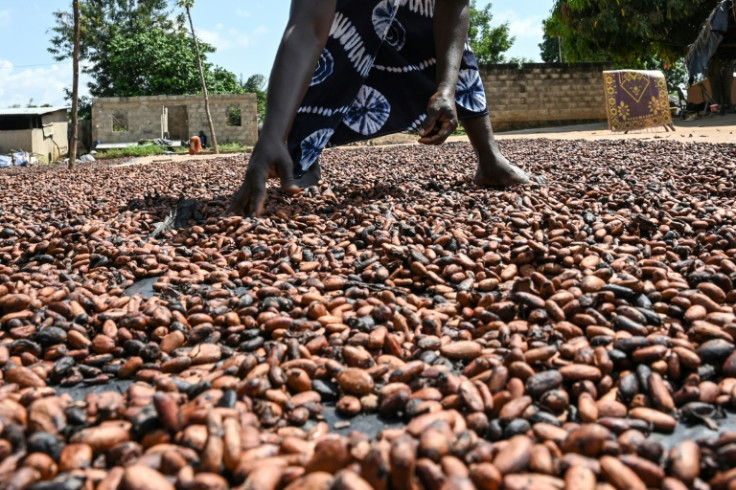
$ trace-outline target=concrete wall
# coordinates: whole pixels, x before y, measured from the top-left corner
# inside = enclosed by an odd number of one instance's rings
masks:
[[[4,154],[9,152],[12,150],[18,150],[31,151],[33,144],[33,140],[34,132],[40,131],[42,130],[35,130],[27,129],[25,130],[10,130],[0,131],[0,153]]]
[[[170,114],[176,113],[181,120],[169,122],[169,131],[182,132],[184,113],[179,109],[174,110],[174,106],[186,106],[186,138],[197,134],[203,129],[211,142],[211,138],[202,96],[196,96],[161,96],[118,98],[97,98],[93,100],[92,113],[92,138],[103,143],[117,143],[136,142],[143,139],[152,139],[161,137],[161,116],[163,107],[171,107]],[[249,145],[255,144],[258,135],[257,122],[257,103],[255,94],[244,94],[240,95],[210,95],[210,110],[217,135],[218,143],[236,142]],[[240,126],[227,126],[227,114],[229,106],[240,108],[242,116]],[[127,131],[113,131],[113,117],[116,114],[127,116]]]
[[[44,138],[42,145],[44,152],[36,151],[36,152],[46,156],[51,155],[51,161],[57,160],[63,156],[67,155],[69,151],[69,139],[68,141],[69,126],[68,122],[53,122],[53,138]]]
[[[509,64],[488,65],[481,67],[481,75],[488,100],[488,105],[494,130],[498,131],[602,121],[607,121],[602,74],[603,70],[610,69],[608,65],[599,63],[555,64],[540,64],[521,65]]]
[[[41,133],[41,141],[34,143],[34,152],[42,155],[53,161],[57,160],[68,154],[69,148],[69,124],[66,111],[56,111],[42,116],[42,122],[45,129]],[[51,127],[51,133],[47,130]]]
[[[61,110],[42,115],[42,121],[44,124],[49,123],[68,123],[67,114],[67,110]]]

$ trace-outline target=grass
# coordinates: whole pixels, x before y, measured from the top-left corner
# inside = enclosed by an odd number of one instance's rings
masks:
[[[141,145],[122,148],[116,148],[100,151],[94,155],[96,159],[100,160],[107,159],[129,157],[140,157],[154,155],[163,155],[167,149],[158,145],[150,144],[145,145]]]
[[[252,151],[252,147],[238,143],[225,143],[221,144],[218,144],[219,150],[222,153],[248,153]],[[212,151],[211,147],[206,151]]]
[[[99,160],[130,157],[134,158],[155,155],[163,155],[167,151],[166,147],[153,144],[140,145],[122,148],[118,148],[99,151],[94,157]],[[237,153],[250,152],[252,147],[238,143],[226,143],[218,145],[220,153]],[[188,153],[188,147],[178,147],[174,149],[174,154],[184,154]],[[203,154],[212,154],[213,151],[211,147],[203,151]]]

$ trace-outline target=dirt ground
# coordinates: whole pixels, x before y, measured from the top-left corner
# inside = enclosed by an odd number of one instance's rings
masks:
[[[508,139],[518,139],[541,138],[568,140],[602,140],[606,141],[622,139],[657,140],[666,139],[686,143],[690,142],[707,143],[736,143],[736,114],[729,114],[722,116],[716,115],[689,121],[678,120],[672,121],[676,131],[666,130],[664,126],[626,133],[609,131],[605,122],[584,125],[568,126],[552,128],[541,128],[500,133],[496,136],[499,140]]]
[[[589,124],[529,129],[496,133],[497,140],[520,139],[591,140],[611,141],[625,139],[653,140],[668,140],[686,143],[694,142],[701,143],[736,143],[736,113],[722,116],[712,116],[690,121],[677,120],[673,122],[675,130],[668,130],[663,127],[658,127],[624,133],[609,131],[605,122]],[[211,153],[201,155],[175,155],[165,156],[159,155],[132,159],[121,164],[121,166],[219,158]],[[379,138],[358,146],[376,146],[402,144],[416,144],[416,136],[405,134],[397,134]],[[467,141],[466,136],[452,136],[447,141]],[[233,154],[225,154],[218,157],[227,157]]]

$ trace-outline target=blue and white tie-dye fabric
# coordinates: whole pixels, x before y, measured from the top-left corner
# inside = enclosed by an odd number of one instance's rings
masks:
[[[299,109],[288,139],[289,148],[295,163],[294,175],[298,178],[315,165],[323,148],[408,130],[416,130],[424,119],[428,100],[436,89],[436,63],[433,29],[434,0],[338,0],[335,16],[326,46],[318,61],[310,86]],[[465,119],[488,115],[486,100],[475,57],[467,46],[461,67],[456,95],[458,118]]]

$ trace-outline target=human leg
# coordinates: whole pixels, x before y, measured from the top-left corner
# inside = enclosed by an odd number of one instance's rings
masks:
[[[411,4],[403,4],[392,26],[395,33],[393,37],[394,42],[383,45],[367,83],[387,96],[392,109],[391,116],[382,130],[387,131],[416,130],[426,117],[427,102],[437,88],[436,56],[434,44],[425,40],[433,38],[433,11],[417,11],[412,9]],[[494,138],[488,112],[485,93],[476,59],[472,51],[466,49],[462,56],[455,95],[455,104],[460,123],[464,126],[478,157],[478,167],[475,180],[479,185],[507,186],[530,182],[529,177],[520,169],[508,161],[499,150]]]
[[[488,115],[464,119],[460,121],[465,130],[478,158],[478,164],[474,180],[478,186],[494,186],[505,187],[520,184],[526,184],[531,182],[529,176],[517,166],[511,163],[500,151],[494,137],[490,119]]]
[[[722,114],[729,112],[733,112],[734,107],[733,98],[733,81],[734,77],[733,75],[736,64],[732,59],[725,62],[723,82],[723,97],[724,101],[722,109]]]
[[[716,104],[718,104],[721,114],[723,114],[726,106],[730,101],[725,100],[725,94],[726,90],[724,73],[725,71],[725,65],[720,57],[717,55],[710,60],[708,67],[708,76],[710,83],[712,97]]]

